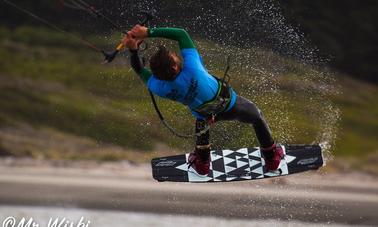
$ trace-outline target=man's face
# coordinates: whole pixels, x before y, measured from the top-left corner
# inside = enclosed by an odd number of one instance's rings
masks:
[[[174,60],[175,64],[174,67],[173,65],[175,71],[178,73],[181,71],[181,63],[182,63],[180,58],[175,52],[171,52],[170,55],[170,57]]]

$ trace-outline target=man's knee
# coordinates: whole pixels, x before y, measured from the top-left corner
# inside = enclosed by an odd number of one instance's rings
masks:
[[[258,108],[257,109],[256,105],[249,101],[249,102],[244,103],[241,113],[241,120],[245,122],[250,123],[257,124],[264,121],[264,119],[262,111]]]
[[[256,124],[260,124],[264,122],[265,120],[263,114],[263,112],[259,109],[257,108],[252,111],[250,111],[250,113],[249,118],[251,123]]]
[[[260,120],[264,120],[264,116],[262,111],[259,109],[257,109],[257,118]]]

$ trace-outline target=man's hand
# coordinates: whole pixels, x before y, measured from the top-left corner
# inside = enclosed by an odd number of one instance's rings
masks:
[[[139,39],[144,39],[148,37],[147,27],[139,25],[135,25],[131,30],[131,35]]]
[[[132,50],[136,50],[138,49],[140,44],[142,41],[143,40],[139,39],[132,35],[130,31],[129,31],[125,37],[123,38],[122,43],[128,48]]]

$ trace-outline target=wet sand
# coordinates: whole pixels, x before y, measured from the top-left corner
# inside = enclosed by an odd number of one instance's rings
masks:
[[[372,225],[378,225],[378,182],[377,178],[357,173],[323,173],[315,172],[294,175],[282,178],[234,183],[217,183],[203,184],[156,182],[151,178],[149,165],[133,165],[125,163],[98,165],[52,167],[48,165],[36,165],[30,166],[7,165],[3,163],[0,167],[0,204],[7,205],[49,206],[71,208],[97,209],[106,210],[178,215],[211,216],[229,219],[279,220],[286,221],[292,220],[316,223],[330,223]]]

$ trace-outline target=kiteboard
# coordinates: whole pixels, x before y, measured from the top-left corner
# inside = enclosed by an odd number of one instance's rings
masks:
[[[151,160],[153,178],[160,182],[166,181],[177,182],[223,182],[249,180],[254,180],[281,176],[318,169],[325,164],[322,153],[322,149],[320,145],[283,145],[284,157],[281,161],[279,167],[276,171],[267,171],[265,167],[265,162],[261,155],[260,148],[243,148],[235,151],[231,150],[217,150],[211,151],[210,171],[208,175],[199,175],[188,162],[189,154],[155,158]]]

